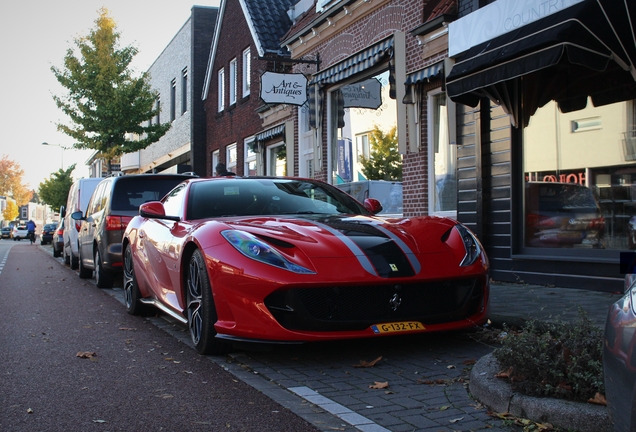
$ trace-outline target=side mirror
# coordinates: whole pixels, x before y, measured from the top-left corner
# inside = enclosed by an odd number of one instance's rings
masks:
[[[165,213],[165,209],[162,203],[158,201],[152,201],[141,204],[139,208],[139,214],[143,217],[150,219],[163,219],[175,221],[180,221],[180,217],[176,216],[167,216]]]
[[[66,214],[66,210],[65,206],[61,206],[60,209],[59,214],[60,212],[60,218],[64,218]]]
[[[83,212],[81,210],[77,210],[79,211],[76,211],[71,214],[71,218],[75,220],[84,220]]]
[[[383,209],[383,208],[379,200],[372,198],[366,198],[364,201],[364,207],[374,215],[380,213]]]

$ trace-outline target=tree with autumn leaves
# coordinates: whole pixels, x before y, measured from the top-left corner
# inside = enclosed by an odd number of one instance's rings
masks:
[[[5,154],[0,161],[0,196],[4,196],[8,198],[7,203],[7,207],[3,212],[3,220],[14,220],[18,215],[18,208],[23,205],[27,204],[33,196],[33,192],[26,187],[23,182],[24,171],[17,162],[10,159]]]
[[[74,38],[75,49],[69,48],[64,58],[64,68],[52,66],[51,70],[58,81],[68,92],[62,96],[53,95],[56,105],[70,118],[70,124],[57,123],[58,130],[75,139],[74,148],[98,150],[101,159],[108,161],[110,173],[111,160],[119,155],[143,149],[160,139],[170,127],[169,123],[162,124],[149,122],[159,113],[157,107],[158,93],[151,89],[147,72],[136,78],[129,66],[138,50],[133,46],[119,47],[120,34],[116,29],[116,24],[106,8],[101,8],[94,27],[87,36]]]

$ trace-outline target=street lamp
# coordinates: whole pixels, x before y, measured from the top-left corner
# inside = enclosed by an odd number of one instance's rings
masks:
[[[56,146],[61,148],[62,150],[62,157],[61,161],[62,165],[62,171],[64,168],[64,164],[63,160],[64,150],[66,150],[66,148],[61,145],[57,144],[51,144],[46,142],[42,142],[42,145],[52,146]]]

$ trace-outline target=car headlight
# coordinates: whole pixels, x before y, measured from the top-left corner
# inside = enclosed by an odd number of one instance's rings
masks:
[[[243,231],[235,230],[226,230],[221,232],[224,238],[241,253],[247,257],[263,263],[284,269],[295,273],[306,274],[313,274],[314,272],[304,267],[290,261],[275,249],[263,241],[251,234]]]
[[[466,253],[459,266],[469,266],[475,263],[475,262],[480,256],[482,251],[479,242],[469,229],[468,230],[465,226],[457,224],[455,227],[459,233],[464,245]]]

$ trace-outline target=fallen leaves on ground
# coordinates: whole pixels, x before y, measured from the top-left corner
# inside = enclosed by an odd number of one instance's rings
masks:
[[[97,356],[98,355],[94,352],[88,351],[81,351],[76,354],[76,357],[88,359],[91,359]]]
[[[353,365],[353,367],[358,368],[369,368],[374,366],[382,359],[382,355],[374,360],[370,362],[369,362],[362,360],[361,360],[359,364],[355,365]]]
[[[605,406],[607,406],[607,401],[605,397],[606,396],[602,394],[597,392],[594,397],[589,399],[588,402],[594,404]]]
[[[527,419],[519,418],[514,416],[509,413],[503,413],[487,412],[488,415],[495,418],[506,421],[511,422],[515,425],[523,427],[524,432],[536,432],[553,431],[555,427],[549,423],[540,423]]]
[[[386,382],[374,382],[374,384],[373,385],[369,385],[369,388],[374,389],[385,389],[389,387],[388,381]]]

